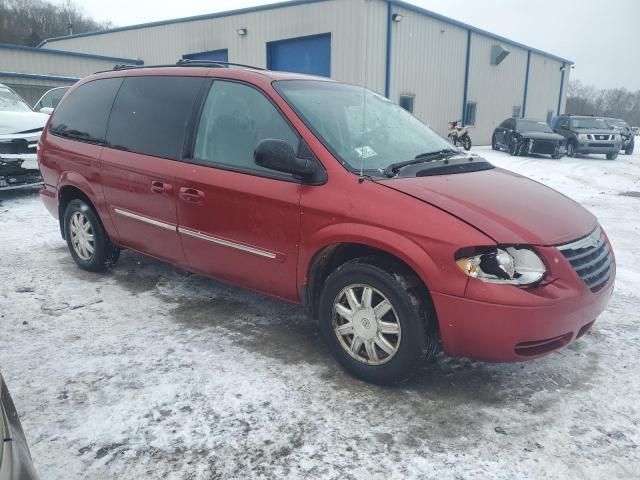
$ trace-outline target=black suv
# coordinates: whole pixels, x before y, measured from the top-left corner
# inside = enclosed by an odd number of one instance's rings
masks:
[[[634,137],[635,137],[635,133],[629,124],[625,121],[621,119],[611,118],[605,118],[606,123],[612,128],[617,130],[621,136],[621,150],[629,155],[633,153],[634,149],[635,142]]]
[[[605,154],[607,159],[612,160],[616,159],[622,146],[621,136],[619,132],[608,125],[604,119],[599,117],[570,115],[563,114],[553,118],[551,124],[553,131],[563,136],[567,139],[566,150],[567,157],[573,157],[577,154]]]

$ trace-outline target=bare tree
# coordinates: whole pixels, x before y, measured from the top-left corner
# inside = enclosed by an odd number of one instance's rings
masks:
[[[570,81],[568,89],[566,112],[573,114],[588,114],[599,115],[624,119],[632,125],[640,125],[640,90],[636,92],[629,91],[624,88],[606,89],[598,90],[591,86],[587,86],[578,80]]]
[[[74,33],[79,33],[104,29],[111,26],[111,22],[97,22],[83,12],[82,8],[70,0],[66,0],[60,5],[51,3],[45,0],[0,0],[0,43],[17,44],[35,46],[46,38]]]

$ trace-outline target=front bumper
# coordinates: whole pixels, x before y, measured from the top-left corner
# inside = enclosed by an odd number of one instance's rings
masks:
[[[32,159],[16,158],[3,154],[0,157],[0,191],[4,191],[29,187],[33,187],[42,185],[42,178],[37,165],[37,159]]]
[[[524,139],[521,149],[521,154],[524,153],[528,155],[532,154],[557,155],[564,155],[565,151],[564,143],[556,141],[548,140]]]
[[[622,149],[622,140],[617,139],[612,141],[580,140],[576,147],[576,153],[583,154],[602,154],[615,153]]]
[[[565,346],[586,333],[601,312],[605,309],[613,290],[615,278],[615,262],[612,262],[608,280],[593,293],[569,263],[555,247],[545,247],[538,250],[544,252],[543,258],[550,259],[548,280],[534,289],[528,290],[506,285],[487,284],[470,278],[464,298],[433,292],[432,297],[439,320],[440,332],[445,352],[452,356],[461,356],[485,361],[504,362],[522,361],[543,356]]]

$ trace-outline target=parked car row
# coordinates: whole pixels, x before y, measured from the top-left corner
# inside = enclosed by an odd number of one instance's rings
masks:
[[[603,154],[610,160],[616,159],[621,151],[627,154],[633,154],[635,142],[633,129],[622,119],[563,114],[553,118],[550,125],[543,121],[524,118],[508,118],[495,128],[492,138],[491,145],[494,150],[504,150],[514,155],[547,154],[553,158],[558,159],[565,155],[569,157],[574,157],[578,154]]]

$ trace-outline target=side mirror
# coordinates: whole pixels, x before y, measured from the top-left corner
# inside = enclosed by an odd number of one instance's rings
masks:
[[[292,147],[285,141],[277,139],[263,139],[258,144],[254,152],[254,160],[256,164],[262,167],[277,171],[291,174],[301,179],[314,183],[322,183],[322,179],[324,171],[315,160],[311,159],[298,158],[295,153]]]
[[[49,115],[53,112],[54,109],[50,107],[44,107],[40,108],[39,112],[42,113]]]

